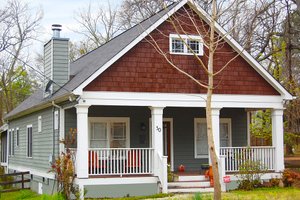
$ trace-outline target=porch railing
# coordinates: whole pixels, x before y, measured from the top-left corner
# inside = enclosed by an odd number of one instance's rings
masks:
[[[269,170],[274,170],[275,164],[275,147],[221,147],[220,150],[220,155],[226,156],[225,157],[225,172],[235,172],[239,171],[241,166],[245,166],[245,163],[251,161],[256,162],[260,165],[262,169]]]
[[[153,174],[153,157],[154,149],[150,148],[89,148],[88,159],[88,165],[89,175],[120,175],[141,174]]]

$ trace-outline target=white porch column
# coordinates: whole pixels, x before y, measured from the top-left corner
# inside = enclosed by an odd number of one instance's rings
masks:
[[[220,155],[220,109],[222,108],[212,108],[212,124],[213,132],[213,136],[217,158],[219,161]],[[211,159],[209,160],[210,164],[211,164]]]
[[[163,109],[165,108],[161,107],[151,107],[151,116],[152,134],[152,146],[157,153],[161,156],[163,156]]]
[[[283,132],[283,109],[273,109],[272,112],[272,146],[276,147],[275,148],[275,172],[279,172],[284,170],[284,151]]]
[[[88,178],[88,109],[90,105],[82,105],[79,104],[75,106],[77,111],[77,145],[76,162],[76,166],[77,178]]]

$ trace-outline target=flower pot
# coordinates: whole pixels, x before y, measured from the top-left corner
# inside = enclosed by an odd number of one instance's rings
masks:
[[[180,172],[184,172],[185,170],[185,166],[184,165],[180,165],[178,168],[179,173]]]

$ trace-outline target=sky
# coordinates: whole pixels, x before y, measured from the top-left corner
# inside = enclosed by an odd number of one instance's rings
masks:
[[[20,0],[28,3],[30,8],[34,14],[36,12],[39,10],[43,10],[43,17],[41,21],[41,27],[39,31],[40,32],[36,42],[38,44],[34,44],[36,51],[41,51],[43,47],[43,43],[50,39],[52,36],[51,24],[61,24],[62,26],[61,37],[70,38],[70,41],[78,41],[82,36],[73,30],[78,30],[79,26],[75,19],[76,12],[83,8],[86,8],[90,2],[95,8],[99,4],[103,5],[107,5],[107,2],[109,2],[111,6],[115,6],[119,5],[122,0],[24,0]],[[0,0],[1,5],[8,0]]]

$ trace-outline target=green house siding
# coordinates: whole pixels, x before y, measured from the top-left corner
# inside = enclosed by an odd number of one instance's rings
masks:
[[[17,166],[26,169],[32,169],[47,173],[50,169],[49,157],[51,157],[53,153],[53,108],[49,108],[44,110],[13,120],[9,122],[9,129],[14,129],[19,128],[19,146],[16,146],[16,133],[15,136],[15,141],[14,146],[15,156],[9,156],[9,165]],[[27,158],[27,125],[32,125],[32,158]],[[54,153],[57,154],[58,152],[58,131],[56,131],[55,136]],[[40,115],[42,118],[42,131],[38,133],[38,118]]]

